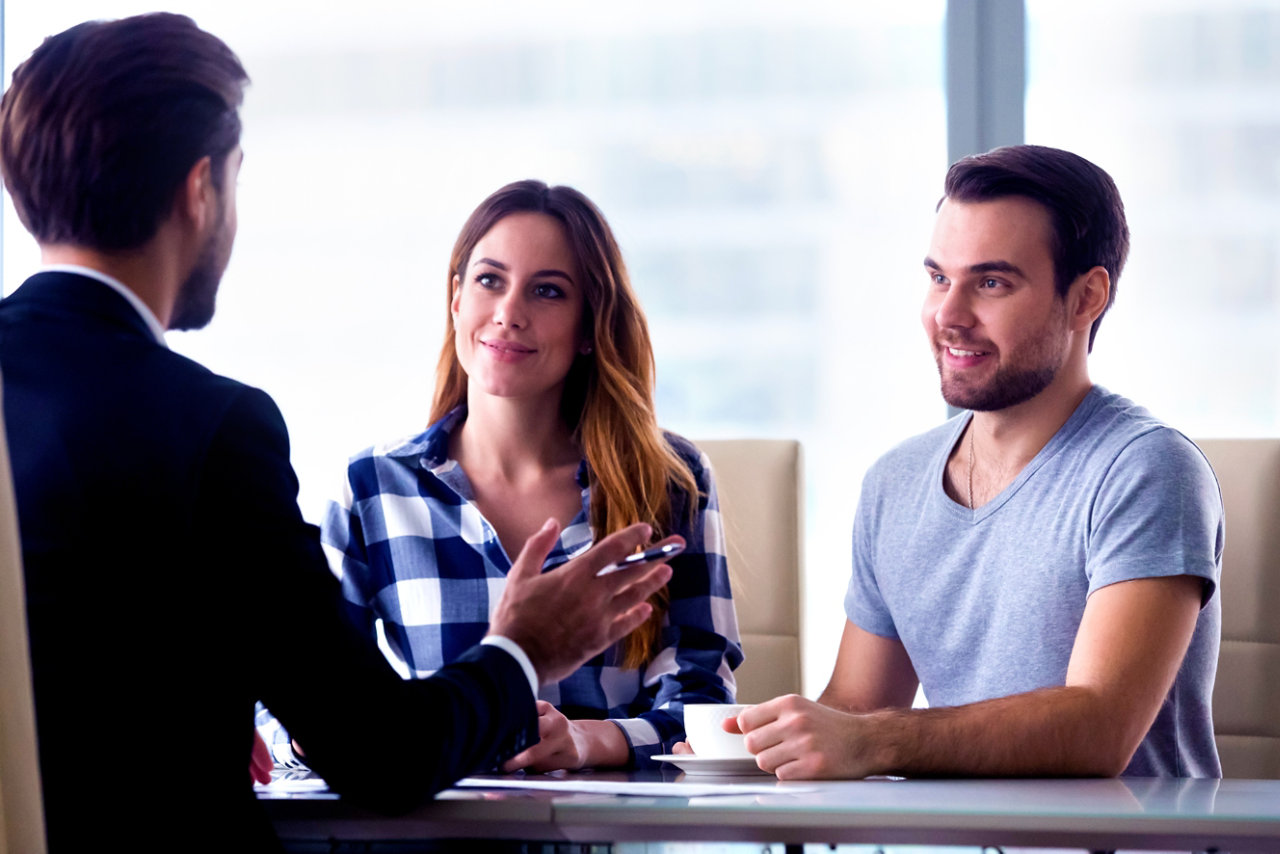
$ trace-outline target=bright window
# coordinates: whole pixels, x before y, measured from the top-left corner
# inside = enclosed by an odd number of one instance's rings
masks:
[[[787,2],[538,2],[297,4],[193,1],[172,4],[235,48],[253,78],[244,109],[246,159],[239,189],[239,235],[214,322],[205,332],[170,335],[174,348],[274,395],[289,422],[305,513],[312,519],[338,485],[349,453],[425,426],[444,317],[448,251],[467,214],[485,195],[508,181],[529,177],[576,186],[598,202],[617,232],[656,340],[659,420],[687,437],[776,436],[801,438],[807,458],[806,685],[811,694],[826,684],[844,617],[841,604],[849,572],[850,527],[863,469],[888,446],[944,417],[933,368],[917,319],[925,282],[921,267],[946,161],[943,91],[943,1],[875,5],[804,0]],[[9,0],[5,9],[5,79],[43,36],[87,18],[146,12],[151,3]],[[37,253],[6,202],[4,288],[11,292],[37,264]]]
[[[1028,0],[1027,140],[1074,150],[1110,171],[1126,203],[1132,237],[1130,261],[1120,280],[1116,303],[1100,327],[1092,363],[1094,380],[1132,398],[1193,437],[1274,434],[1280,427],[1280,142],[1280,3],[1275,0],[1194,0],[1129,2]]]

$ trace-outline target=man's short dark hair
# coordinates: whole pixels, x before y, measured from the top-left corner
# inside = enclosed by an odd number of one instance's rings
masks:
[[[962,202],[982,202],[1010,196],[1026,197],[1044,206],[1049,212],[1053,226],[1051,251],[1054,259],[1056,292],[1063,298],[1076,278],[1096,266],[1105,267],[1110,277],[1110,293],[1105,307],[1090,329],[1089,350],[1103,317],[1114,301],[1118,280],[1128,255],[1129,235],[1123,203],[1113,179],[1103,170],[1083,157],[1058,149],[1034,145],[1020,145],[997,148],[984,154],[967,157],[953,164],[946,175],[944,198]]]
[[[107,252],[135,249],[149,241],[172,209],[177,191],[194,165],[205,156],[212,157],[214,188],[220,190],[226,156],[238,146],[241,129],[238,110],[248,78],[237,56],[219,39],[199,29],[189,17],[157,12],[119,20],[86,22],[49,38],[14,72],[12,83],[0,103],[0,170],[22,222],[40,244],[70,244]]]

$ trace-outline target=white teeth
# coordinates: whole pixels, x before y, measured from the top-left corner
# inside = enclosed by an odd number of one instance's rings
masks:
[[[957,357],[970,357],[980,355],[975,351],[970,351],[953,348],[947,348],[950,354]]]

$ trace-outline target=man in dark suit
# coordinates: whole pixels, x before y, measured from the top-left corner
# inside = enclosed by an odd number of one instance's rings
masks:
[[[553,521],[531,538],[514,565],[485,642],[428,680],[401,681],[372,646],[344,624],[339,586],[326,567],[316,532],[299,514],[285,425],[267,394],[215,374],[166,348],[162,331],[202,327],[212,317],[217,286],[234,242],[243,68],[229,48],[182,16],[162,14],[84,24],[49,39],[18,69],[0,107],[0,169],[20,217],[40,245],[46,267],[0,304],[0,364],[25,566],[38,733],[49,842],[56,852],[122,846],[129,850],[248,850],[275,845],[247,778],[255,701],[260,699],[289,727],[315,769],[339,792],[380,808],[406,808],[477,768],[490,767],[537,741],[536,683],[557,680],[642,622],[650,611],[645,601],[671,574],[665,565],[597,576],[598,569],[641,546],[651,532],[634,525],[553,574],[539,571],[558,530]],[[288,622],[263,625],[260,603],[293,604]],[[372,742],[385,738],[403,749],[395,756]],[[155,752],[173,743],[187,746],[180,756]]]

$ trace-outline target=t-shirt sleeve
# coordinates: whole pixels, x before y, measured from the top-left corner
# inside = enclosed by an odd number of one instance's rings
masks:
[[[898,639],[898,633],[881,593],[876,576],[875,551],[875,531],[877,526],[878,496],[876,468],[865,477],[854,521],[852,543],[852,573],[845,599],[845,611],[849,621],[866,631],[885,638]]]
[[[1090,593],[1114,583],[1141,578],[1191,575],[1205,579],[1202,605],[1211,599],[1219,578],[1224,537],[1224,517],[1219,486],[1206,458],[1190,440],[1171,428],[1159,428],[1134,439],[1116,456],[1099,490],[1090,516],[1087,570]]]

